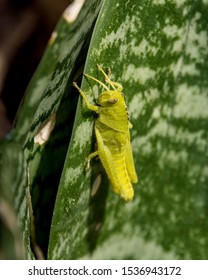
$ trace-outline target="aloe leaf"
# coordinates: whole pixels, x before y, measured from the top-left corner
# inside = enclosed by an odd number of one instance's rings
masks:
[[[207,218],[207,114],[208,110],[207,87],[207,32],[206,23],[208,7],[206,1],[141,1],[105,0],[94,30],[85,66],[85,72],[100,79],[101,77],[96,68],[96,63],[111,68],[111,78],[123,85],[133,127],[131,131],[132,144],[139,181],[135,188],[135,199],[127,205],[112,192],[99,161],[95,160],[89,173],[84,171],[85,159],[94,148],[93,124],[96,116],[79,105],[75,120],[73,132],[61,179],[52,221],[48,258],[56,259],[81,258],[120,259],[167,258],[204,259],[208,257],[206,248],[208,243],[207,232],[208,225]],[[83,81],[82,88],[93,103],[101,90],[92,82]]]

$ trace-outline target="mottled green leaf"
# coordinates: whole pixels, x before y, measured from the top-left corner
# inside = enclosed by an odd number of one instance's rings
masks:
[[[55,30],[52,35],[47,48],[40,64],[26,92],[25,97],[18,112],[14,129],[12,130],[8,144],[8,150],[15,142],[18,146],[19,152],[24,158],[24,163],[28,172],[27,177],[26,186],[23,177],[15,170],[16,164],[10,157],[6,163],[5,168],[9,165],[12,169],[12,172],[21,183],[19,192],[25,194],[27,186],[29,185],[32,199],[35,224],[36,238],[44,253],[47,252],[50,225],[54,202],[59,181],[71,133],[78,96],[71,91],[71,82],[76,72],[80,70],[85,59],[93,26],[102,2],[99,0],[88,0],[84,1],[74,1],[63,14]],[[5,185],[5,189],[12,187],[11,182],[7,181]],[[29,217],[25,217],[24,222],[28,224],[30,221]],[[25,172],[21,164],[19,166],[21,172]],[[11,194],[11,200],[15,199]],[[25,232],[24,226],[21,230]],[[26,245],[30,247],[29,241]],[[26,201],[26,195],[23,200]]]
[[[96,68],[96,62],[104,68],[111,67],[111,78],[123,85],[133,127],[131,131],[133,149],[139,181],[135,188],[135,201],[126,204],[112,192],[99,161],[95,160],[90,171],[85,173],[84,167],[87,155],[94,150],[93,124],[96,116],[79,105],[75,121],[74,128],[60,184],[53,217],[49,247],[49,258],[56,259],[90,258],[109,259],[163,259],[167,258],[204,259],[208,257],[207,249],[208,244],[207,231],[208,227],[207,214],[208,175],[207,162],[207,136],[208,88],[207,31],[208,3],[204,1],[141,1],[105,0],[93,33],[84,72],[102,79]],[[94,82],[83,80],[82,88],[93,103],[101,90]],[[95,195],[95,190],[99,185],[100,177],[102,182]]]
[[[13,143],[8,141],[8,143],[2,142],[0,146],[0,226],[1,235],[0,240],[0,259],[33,259],[34,257],[30,245],[30,228],[29,215],[27,201],[27,195],[26,195],[28,184],[26,163],[23,152],[20,145],[17,143]]]
[[[10,245],[6,250],[13,249],[7,258],[33,258],[29,241],[29,227],[30,219],[26,202],[26,191],[30,186],[35,217],[37,240],[45,254],[48,248],[48,259],[207,259],[208,199],[208,124],[208,66],[207,35],[208,1],[175,0],[132,1],[116,0],[86,0],[78,18],[72,23],[67,14],[61,19],[54,33],[40,65],[27,90],[26,95],[18,115],[15,127],[8,141],[1,146],[0,179],[1,203],[7,210],[0,213],[6,213],[18,221],[11,230],[9,221],[3,225]],[[85,161],[90,152],[95,150],[95,139],[93,127],[96,116],[79,101],[74,122],[73,114],[76,107],[76,99],[79,94],[72,87],[72,81],[77,80],[81,71],[80,66],[85,62],[84,72],[103,80],[96,66],[97,62],[105,69],[110,66],[111,71],[110,78],[122,84],[132,123],[131,136],[135,163],[139,179],[138,184],[134,185],[135,197],[132,202],[126,203],[113,193],[105,173],[98,159],[93,160],[89,171],[85,171]],[[103,89],[93,81],[83,79],[82,87],[92,103]],[[15,244],[21,244],[21,251],[15,250]],[[99,16],[95,26],[93,25],[100,9]],[[58,193],[55,201],[57,186]]]

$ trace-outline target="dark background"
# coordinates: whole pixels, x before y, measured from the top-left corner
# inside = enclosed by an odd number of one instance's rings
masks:
[[[11,130],[14,119],[20,103],[29,82],[41,58],[47,43],[54,28],[63,11],[73,1],[71,0],[0,0],[0,138],[2,138]]]

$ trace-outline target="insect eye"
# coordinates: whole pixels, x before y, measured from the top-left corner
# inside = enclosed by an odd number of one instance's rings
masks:
[[[111,104],[115,104],[118,100],[118,98],[111,98],[113,99],[108,99],[107,102]]]

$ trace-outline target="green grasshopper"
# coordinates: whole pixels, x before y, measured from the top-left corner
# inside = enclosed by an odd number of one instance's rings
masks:
[[[89,168],[91,159],[98,155],[111,183],[114,192],[119,195],[126,201],[132,200],[134,193],[132,183],[137,183],[138,180],[135,168],[132,151],[130,140],[130,134],[129,130],[132,126],[129,121],[128,111],[125,103],[124,96],[122,92],[123,88],[119,83],[111,81],[108,76],[101,67],[102,66],[97,65],[99,71],[104,75],[106,84],[91,76],[87,74],[83,74],[87,77],[95,81],[107,90],[99,95],[97,102],[98,105],[94,105],[89,102],[85,93],[79,88],[75,82],[73,84],[78,90],[82,97],[88,109],[97,113],[98,117],[95,123],[95,131],[97,143],[97,150],[89,155],[87,161],[87,168]],[[107,84],[111,86],[112,90],[106,85]]]

